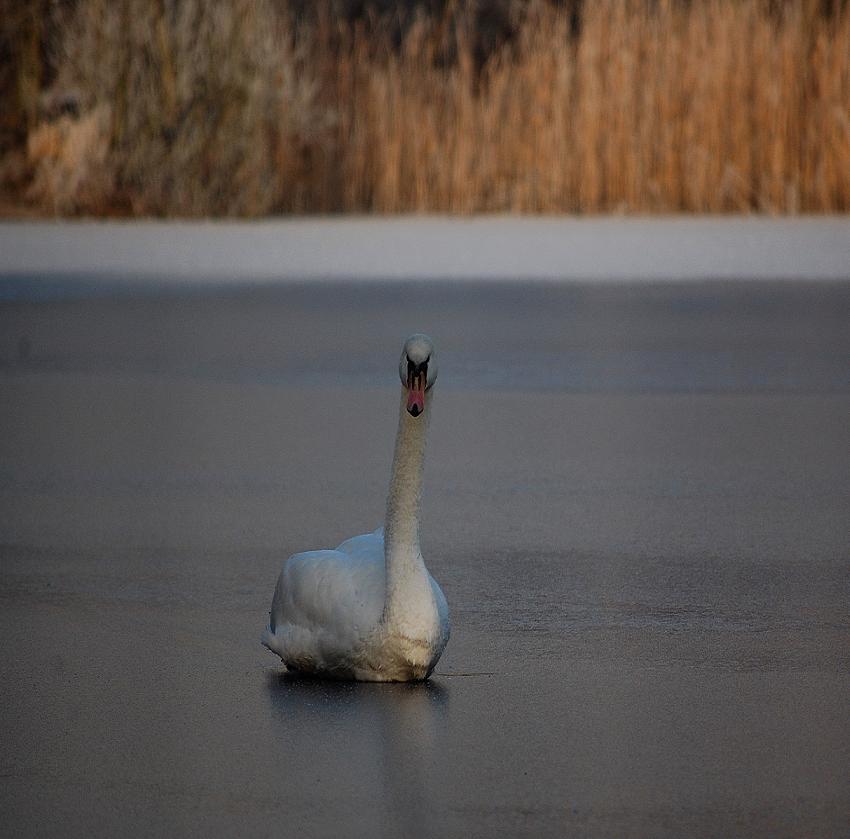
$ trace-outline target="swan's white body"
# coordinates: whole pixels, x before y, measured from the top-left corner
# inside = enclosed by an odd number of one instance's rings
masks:
[[[427,679],[449,639],[450,627],[446,599],[425,566],[419,546],[418,523],[426,433],[431,397],[426,400],[424,379],[432,349],[430,339],[418,335],[408,339],[401,359],[423,370],[420,391],[403,388],[385,527],[347,540],[336,549],[302,552],[288,558],[279,576],[263,641],[291,669],[327,677],[373,681],[403,681]]]

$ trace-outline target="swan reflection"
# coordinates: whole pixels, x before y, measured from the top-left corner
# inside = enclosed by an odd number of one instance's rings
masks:
[[[385,836],[428,835],[428,818],[437,806],[440,741],[446,726],[449,701],[449,688],[437,682],[384,684],[327,681],[289,673],[269,673],[268,694],[274,720],[279,724],[280,746],[292,755],[301,757],[301,765],[291,765],[292,779],[283,779],[285,789],[308,776],[322,788],[313,788],[319,806],[335,808],[344,822],[357,812],[368,819],[374,832]],[[311,756],[306,766],[303,755]]]

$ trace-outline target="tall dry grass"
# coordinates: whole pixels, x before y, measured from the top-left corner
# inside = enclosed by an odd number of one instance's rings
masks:
[[[286,5],[266,0],[81,1],[60,28],[53,89],[76,97],[80,113],[44,120],[29,133],[32,199],[57,212],[121,211],[157,215],[256,215],[272,212],[740,212],[845,212],[850,210],[850,8],[841,2],[825,13],[820,0],[702,0],[598,0],[584,4],[578,27],[563,8],[542,1],[514,6],[512,35],[483,60],[476,46],[474,15],[456,7],[441,17],[419,13],[400,30],[389,18],[347,24],[326,13],[299,19]]]

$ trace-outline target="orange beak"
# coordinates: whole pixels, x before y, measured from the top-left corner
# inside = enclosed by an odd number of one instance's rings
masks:
[[[425,393],[427,374],[427,370],[423,369],[417,373],[409,372],[407,386],[408,390],[407,397],[407,410],[412,416],[416,417],[424,412],[425,404]]]

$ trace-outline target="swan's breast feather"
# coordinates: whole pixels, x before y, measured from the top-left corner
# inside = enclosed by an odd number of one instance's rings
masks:
[[[445,647],[450,637],[451,628],[448,605],[444,594],[438,583],[429,575],[438,616],[440,632],[439,655]]]

